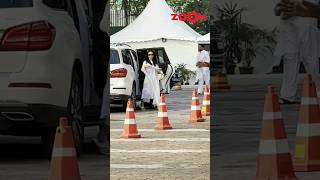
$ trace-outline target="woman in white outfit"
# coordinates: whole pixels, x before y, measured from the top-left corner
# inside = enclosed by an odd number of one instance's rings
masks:
[[[142,93],[142,97],[141,109],[144,109],[144,103],[149,103],[151,99],[152,100],[154,101],[152,103],[155,108],[157,108],[160,100],[160,94],[159,79],[158,74],[162,72],[158,65],[157,64],[155,59],[155,55],[153,51],[148,51],[148,57],[143,63],[141,70],[145,75],[145,76]]]

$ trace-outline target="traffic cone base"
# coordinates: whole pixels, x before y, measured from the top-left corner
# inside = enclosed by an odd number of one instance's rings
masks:
[[[320,171],[320,112],[318,102],[316,89],[315,84],[312,80],[311,74],[304,77],[303,87],[303,91],[299,113],[299,119],[297,127],[295,147],[294,160],[294,166],[296,171]]]
[[[120,136],[123,138],[141,138],[141,135],[139,134],[124,134]]]
[[[203,106],[202,109],[202,116],[210,116],[210,108],[209,108],[205,106]]]
[[[155,127],[156,130],[161,130],[172,129],[171,125],[170,124],[168,116],[166,103],[165,100],[165,96],[163,95],[161,95],[160,99],[158,115],[157,123]]]
[[[136,122],[135,124],[135,120],[132,124],[129,124],[127,120],[125,120],[125,124],[123,128],[123,132],[121,136],[123,138],[140,138],[141,136],[142,135],[138,134]]]
[[[294,173],[294,170],[290,152],[286,133],[283,121],[282,114],[280,110],[280,106],[278,102],[278,98],[274,91],[274,87],[268,87],[268,90],[265,96],[264,110],[263,115],[261,134],[259,145],[259,149],[257,159],[257,163],[256,180],[296,180],[297,178]]]
[[[76,151],[74,147],[74,143],[71,126],[68,126],[67,118],[60,118],[60,122],[58,127],[57,127],[55,139],[54,146],[52,153],[52,159],[50,163],[49,180],[80,180],[80,174]]]
[[[206,85],[205,88],[203,100],[202,106],[201,110],[202,116],[210,116],[210,93],[208,85]]]
[[[307,142],[309,144],[315,144],[319,145],[320,143],[320,138],[318,137],[306,137],[304,138],[300,137],[296,139],[295,152],[295,156],[294,163],[295,171],[301,172],[310,171],[320,171],[320,154],[315,152],[320,152],[320,146],[316,146],[311,147],[314,149],[304,149],[309,147],[305,144],[303,143]],[[316,160],[306,160],[309,156],[314,157],[318,157],[318,159]],[[312,153],[317,153],[315,154],[310,154]]]
[[[193,113],[191,113],[189,122],[193,123],[200,122],[204,122],[205,120],[202,116],[202,114],[199,110],[199,112]]]
[[[157,125],[156,125],[155,129],[157,130],[161,130],[172,129],[172,127],[170,125],[166,124],[159,124]]]
[[[126,115],[125,122],[124,120],[123,133],[121,134],[121,138],[140,138],[141,136],[142,135],[138,134],[137,126],[135,118],[134,108],[133,107],[133,103],[131,99],[129,99],[127,104]]]
[[[294,168],[296,172],[307,172],[316,171],[320,171],[319,161],[310,161],[307,163],[302,162],[300,163],[299,161],[295,160],[294,163]]]
[[[202,122],[206,121],[205,120],[202,116],[201,110],[199,102],[199,97],[198,99],[197,91],[195,90],[193,90],[192,96],[191,111],[189,121],[191,123]]]
[[[257,173],[260,176],[255,179],[257,180],[295,180],[299,179],[295,176],[292,166],[281,166],[282,163],[283,164],[290,164],[292,165],[291,157],[290,153],[282,153],[284,154],[280,154],[274,155],[275,154],[263,155],[259,155],[257,159],[257,163],[259,164],[259,168],[257,169]],[[279,164],[280,166],[276,166],[274,165]]]
[[[138,134],[137,129],[137,125],[135,124],[131,124],[129,125],[125,125],[123,129],[124,130],[124,134],[123,132],[121,136],[123,138],[140,138],[141,136],[142,135]]]

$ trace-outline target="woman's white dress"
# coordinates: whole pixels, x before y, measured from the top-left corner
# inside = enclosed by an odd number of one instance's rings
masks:
[[[142,97],[141,97],[144,102],[149,102],[152,98],[153,100],[153,105],[154,105],[158,106],[160,99],[160,93],[159,80],[157,76],[157,71],[159,68],[159,66],[158,65],[154,65],[156,66],[150,64],[146,61],[144,61],[142,66],[141,70],[145,75],[145,76],[142,93]]]

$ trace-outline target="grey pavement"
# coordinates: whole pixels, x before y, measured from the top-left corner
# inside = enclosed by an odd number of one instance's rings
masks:
[[[214,180],[227,180],[232,179],[235,175],[237,180],[242,180],[255,179],[256,171],[256,160],[259,142],[263,109],[264,103],[264,96],[268,85],[275,86],[278,95],[281,82],[282,75],[236,75],[227,77],[232,88],[231,90],[215,91],[211,101],[213,105],[213,116],[211,120],[211,159],[212,157],[211,175]],[[299,105],[282,105],[281,108],[283,114],[286,131],[288,135],[290,149],[293,153],[294,142],[298,118]],[[303,180],[311,180],[320,179],[320,172],[305,172],[303,173],[296,173],[297,177]],[[299,92],[301,92],[301,86],[303,75],[299,75]]]
[[[184,180],[192,179],[197,180],[210,180],[210,124],[209,117],[205,117],[207,121],[202,123],[189,124],[188,121],[190,110],[192,89],[196,86],[184,86],[182,91],[172,91],[170,95],[166,95],[168,114],[173,130],[157,131],[153,130],[157,119],[157,111],[152,110],[142,111],[136,111],[136,120],[139,133],[143,138],[135,140],[124,140],[119,138],[122,131],[123,123],[126,114],[115,108],[111,110],[111,162],[111,179],[118,180],[116,179],[143,180],[149,179]]]

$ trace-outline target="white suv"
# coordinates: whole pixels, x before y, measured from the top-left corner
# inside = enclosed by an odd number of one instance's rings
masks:
[[[165,92],[169,93],[172,86],[171,80],[174,73],[174,70],[165,51],[165,49],[161,47],[138,49],[136,50],[129,46],[125,44],[112,44],[110,47],[110,104],[121,104],[123,109],[127,108],[126,107],[128,98],[133,99],[136,106],[141,99],[141,91],[143,87],[144,75],[141,69],[142,63],[147,57],[147,50],[154,50],[156,60],[159,66],[163,71],[165,76],[160,82],[160,88]]]
[[[0,127],[0,134],[42,136],[43,143],[51,146],[54,135],[54,131],[60,116],[68,116],[73,129],[77,150],[81,148],[85,126],[100,124],[99,117],[101,100],[98,96],[94,87],[93,66],[91,54],[90,26],[88,21],[89,1],[81,0],[0,0],[0,7]]]
[[[139,73],[140,68],[138,58],[136,51],[127,45],[121,44],[111,44],[110,49],[110,57],[109,61],[110,65],[110,99],[112,104],[121,104],[125,110],[128,98],[132,98],[135,103],[141,92],[140,90]]]

